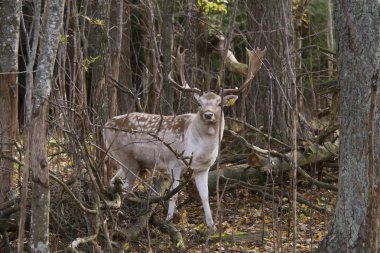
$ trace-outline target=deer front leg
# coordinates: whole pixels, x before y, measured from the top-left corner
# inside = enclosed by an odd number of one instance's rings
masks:
[[[202,202],[202,204],[204,211],[206,224],[213,233],[216,229],[213,220],[210,207],[209,204],[208,181],[208,173],[209,169],[202,171],[196,173],[194,178],[197,189]]]
[[[113,186],[116,179],[119,178],[122,180],[124,180],[126,175],[124,169],[122,168],[120,168],[117,172],[114,177],[113,176],[110,182],[111,186]]]
[[[128,161],[124,161],[123,165],[119,165],[119,169],[115,176],[111,179],[111,184],[113,187],[116,178],[120,178],[123,182],[123,183],[122,187],[124,192],[129,192],[133,187],[133,185],[138,175],[139,170],[139,166],[137,162],[131,159]]]

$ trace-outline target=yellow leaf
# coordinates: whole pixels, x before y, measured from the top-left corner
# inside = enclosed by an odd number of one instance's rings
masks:
[[[125,250],[125,251],[129,249],[129,243],[126,243],[122,245],[123,250]]]

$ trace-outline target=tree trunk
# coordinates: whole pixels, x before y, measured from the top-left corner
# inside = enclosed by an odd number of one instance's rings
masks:
[[[95,139],[98,146],[101,146],[102,140],[101,126],[105,124],[109,117],[110,111],[110,103],[116,103],[116,94],[112,94],[114,98],[110,99],[109,89],[108,89],[110,69],[111,65],[109,56],[110,44],[108,37],[109,27],[110,0],[97,0],[95,3],[95,18],[104,24],[93,24],[93,38],[94,42],[93,44],[94,50],[91,57],[98,59],[93,64],[91,80],[91,105],[96,113],[93,115],[92,122],[96,126]],[[101,172],[103,183],[108,184],[110,175],[106,169]],[[98,150],[97,151],[96,157],[102,157],[102,153]],[[112,93],[117,91],[113,88],[111,88]],[[116,106],[113,106],[112,110],[116,110]]]
[[[157,32],[155,26],[157,10],[158,8],[155,1],[150,0],[148,1],[142,1],[144,5],[145,16],[147,24],[146,30],[148,34],[143,38],[144,44],[144,59],[146,66],[146,68],[143,74],[143,81],[146,88],[148,92],[146,93],[147,105],[147,112],[152,113],[158,113],[158,106],[160,91],[161,81],[159,77],[159,66],[158,62],[160,57],[158,50],[158,45],[156,37]]]
[[[33,91],[33,104],[31,118],[30,138],[31,142],[30,148],[31,156],[32,180],[33,181],[31,203],[30,247],[32,252],[49,252],[49,223],[50,201],[49,176],[49,170],[46,145],[47,141],[47,129],[48,101],[53,81],[52,77],[58,44],[59,33],[62,25],[64,4],[65,0],[52,0],[46,3],[47,7],[45,12],[46,18],[42,40],[41,49],[37,65],[35,84]]]
[[[292,28],[291,23],[292,19],[291,10],[292,5],[290,0],[285,0],[283,9],[281,2],[274,0],[247,0],[247,15],[248,19],[247,24],[247,28],[250,33],[248,39],[251,46],[263,48],[267,46],[267,51],[264,63],[262,69],[255,78],[255,82],[250,90],[248,100],[247,95],[242,97],[243,105],[250,108],[253,106],[253,110],[246,110],[251,113],[246,115],[249,123],[259,127],[264,126],[268,133],[283,141],[290,141],[290,109],[287,102],[289,96],[290,84],[289,76],[286,70],[286,54],[288,49],[290,54],[294,51],[294,47],[293,43],[289,43],[289,48],[286,48],[286,39],[292,42]],[[289,59],[294,61],[295,57]],[[285,31],[289,31],[288,35]]]
[[[120,62],[123,30],[123,1],[115,0],[111,0],[111,7],[110,26],[113,28],[110,33],[112,40],[110,41],[111,53],[111,74],[113,79],[119,82]],[[113,117],[117,115],[117,89],[115,85],[112,85],[109,90],[110,97],[109,114],[109,118]]]
[[[174,2],[172,1],[160,0],[161,18],[162,19],[161,26],[162,39],[161,43],[162,61],[162,80],[160,90],[160,113],[167,115],[173,113],[174,91],[172,87],[169,82],[168,76],[172,66],[171,64],[173,44],[173,29],[172,25],[173,21],[173,12]]]
[[[126,1],[124,5],[124,9],[123,13],[124,17],[123,34],[121,50],[121,62],[119,76],[119,83],[121,86],[122,91],[117,92],[117,98],[118,114],[124,114],[128,112],[133,112],[136,110],[134,105],[138,102],[133,100],[135,99],[131,99],[131,95],[127,93],[127,90],[134,90],[134,86],[132,80],[132,71],[131,60],[132,56],[131,45],[132,40],[131,35],[131,10],[129,1]]]
[[[369,170],[369,121],[371,80],[377,68],[376,51],[379,41],[378,37],[379,27],[378,18],[379,5],[378,1],[371,1],[365,0],[360,3],[344,0],[335,0],[334,15],[337,43],[337,58],[340,92],[340,172],[338,188],[338,194],[333,224],[331,229],[320,245],[319,252],[365,252],[370,249],[362,250],[365,234],[361,235],[360,230],[366,231],[363,227],[370,227],[374,224],[366,224],[365,219],[368,209],[368,202],[369,182],[368,178]],[[375,137],[374,146],[378,147],[380,143],[378,132],[380,122],[378,111],[375,120]],[[375,166],[378,159],[378,149],[375,149]]]
[[[11,190],[13,170],[14,163],[9,159],[7,157],[12,158],[14,155],[15,145],[18,129],[18,113],[17,109],[18,95],[18,83],[17,79],[18,63],[19,28],[20,24],[21,2],[20,0],[8,0],[0,2],[0,42],[1,46],[0,55],[0,72],[5,74],[0,74],[0,154],[4,155],[5,157],[0,159],[0,203],[4,202],[7,198],[7,193]]]
[[[190,86],[196,88],[200,88],[196,81],[197,79],[195,70],[197,66],[197,47],[198,29],[197,22],[199,21],[198,17],[197,4],[197,0],[190,0],[186,2],[188,6],[187,11],[185,28],[183,36],[184,40],[182,43],[186,50],[185,71],[185,76],[187,81]],[[191,98],[192,100],[192,94],[182,93],[181,96],[181,100],[177,112],[179,114],[190,112],[192,108]]]

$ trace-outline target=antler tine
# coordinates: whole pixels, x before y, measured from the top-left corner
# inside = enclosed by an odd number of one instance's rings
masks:
[[[266,47],[263,49],[257,48],[256,50],[252,50],[246,49],[247,51],[249,62],[248,66],[246,79],[241,87],[240,87],[236,89],[224,89],[224,93],[233,94],[235,94],[243,92],[247,89],[250,83],[250,82],[255,76],[260,69],[262,65],[262,60],[267,50]]]
[[[182,85],[179,84],[174,80],[172,71],[171,70],[168,76],[169,81],[170,81],[179,89],[186,92],[194,92],[200,94],[202,93],[202,91],[196,88],[191,88],[187,82],[185,76],[185,54],[186,50],[184,50],[181,54],[181,47],[178,47],[177,52],[177,54],[175,60],[175,64],[177,72],[178,73],[180,74],[180,77]]]

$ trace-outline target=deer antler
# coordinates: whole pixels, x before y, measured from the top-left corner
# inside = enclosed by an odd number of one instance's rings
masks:
[[[177,54],[175,60],[175,64],[177,73],[179,73],[182,85],[179,84],[174,80],[172,71],[169,72],[168,78],[177,88],[183,91],[190,92],[194,92],[199,94],[203,93],[199,89],[195,88],[191,88],[187,82],[185,76],[185,54],[186,50],[183,50],[183,52],[181,52],[181,47],[178,47],[177,52]]]
[[[236,89],[224,89],[224,93],[233,94],[235,94],[243,92],[247,89],[249,85],[251,80],[253,79],[256,74],[260,69],[262,65],[262,60],[265,54],[267,49],[266,48],[262,49],[258,48],[256,50],[252,50],[246,49],[247,51],[249,62],[248,66],[246,79],[242,85],[242,86]]]

